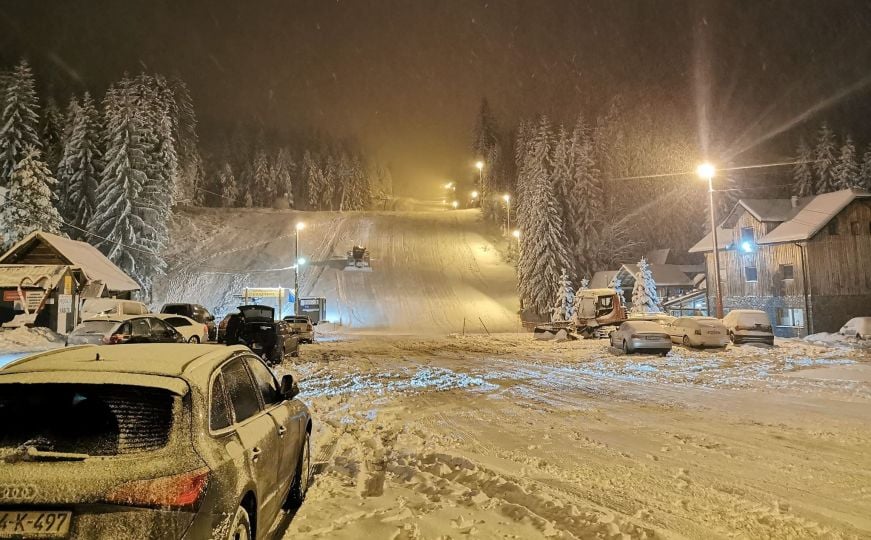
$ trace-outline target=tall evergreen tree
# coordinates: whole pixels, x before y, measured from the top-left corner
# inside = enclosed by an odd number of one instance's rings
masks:
[[[594,159],[595,151],[595,144],[582,117],[579,115],[572,136],[571,150],[572,154],[572,178],[571,187],[567,194],[568,204],[571,209],[569,216],[573,221],[568,225],[569,237],[574,248],[574,259],[577,263],[578,270],[584,273],[593,273],[600,262],[597,256],[599,243],[603,240],[600,233],[602,218],[604,211],[604,193],[599,170]]]
[[[6,82],[0,110],[0,188],[6,185],[13,170],[26,154],[25,149],[30,148],[41,150],[42,146],[39,134],[39,108],[34,79],[31,69],[26,61],[22,60],[8,76]]]
[[[50,170],[56,172],[63,153],[64,121],[64,116],[60,110],[55,100],[49,97],[41,115],[41,141],[43,145],[42,159],[46,164]]]
[[[858,187],[867,191],[871,192],[871,145],[870,143],[862,157],[862,162],[859,173],[860,181]]]
[[[308,149],[303,154],[302,172],[305,185],[305,194],[306,192],[308,210],[318,210],[322,191],[324,184],[323,175],[317,160]]]
[[[46,164],[41,161],[40,150],[28,145],[24,150],[24,155],[13,170],[8,183],[5,199],[0,206],[0,248],[5,251],[35,229],[57,234],[60,233],[61,220],[53,201],[53,189],[56,182]]]
[[[276,191],[277,196],[286,198],[289,207],[294,208],[294,197],[293,174],[295,166],[291,155],[289,149],[282,147],[277,152],[271,166],[271,175]]]
[[[168,86],[174,102],[173,137],[178,155],[178,173],[174,193],[177,200],[185,201],[192,200],[197,192],[197,186],[203,181],[203,161],[200,155],[198,147],[197,121],[192,98],[188,87],[184,81],[178,77],[174,77],[168,80]]]
[[[793,192],[800,197],[806,197],[814,194],[815,190],[815,184],[812,163],[814,159],[813,153],[803,138],[799,144],[797,151],[796,162],[793,168],[794,186]]]
[[[819,194],[823,193],[827,193],[835,190],[834,171],[836,163],[835,153],[836,149],[835,135],[825,122],[823,123],[819,131],[817,145],[815,149],[815,160],[816,186],[815,193]]]
[[[233,173],[231,165],[226,161],[218,173],[218,181],[221,189],[222,207],[233,207],[238,206],[239,195],[235,177]]]
[[[72,116],[57,173],[60,191],[64,196],[60,206],[65,221],[71,225],[67,231],[72,238],[86,239],[82,231],[90,221],[97,203],[97,193],[102,168],[101,135],[100,116],[91,97],[86,91],[80,105],[73,101],[69,109]]]
[[[491,148],[498,144],[498,124],[486,98],[483,98],[481,104],[474,132],[473,151],[476,158],[483,159],[487,157]]]
[[[847,136],[840,150],[840,154],[833,171],[834,187],[838,190],[850,188],[859,184],[859,166],[856,161],[856,151],[851,137]]]
[[[267,152],[263,148],[259,148],[255,154],[253,164],[253,174],[252,179],[253,183],[252,190],[252,198],[255,206],[264,207],[271,207],[275,197],[273,191],[274,187],[271,180],[271,174],[269,161]]]
[[[567,132],[563,126],[559,126],[554,144],[554,148],[550,160],[550,168],[552,172],[552,181],[555,192],[561,204],[561,211],[563,223],[568,225],[573,222],[572,208],[569,203],[569,195],[572,189],[572,172],[571,143]]]
[[[547,314],[556,295],[556,285],[563,268],[572,268],[566,249],[567,242],[564,233],[559,202],[556,195],[549,168],[550,154],[552,146],[552,138],[549,120],[543,116],[531,146],[532,151],[528,157],[526,167],[529,173],[527,190],[530,198],[525,230],[521,237],[522,245],[519,265],[522,269],[521,293],[526,305],[534,309],[541,315]]]

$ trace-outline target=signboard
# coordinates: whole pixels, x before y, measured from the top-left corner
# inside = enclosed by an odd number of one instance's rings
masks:
[[[315,325],[326,319],[326,299],[322,297],[316,297],[312,298],[300,298],[300,315],[307,315]]]
[[[64,276],[64,280],[62,294],[67,295],[72,295],[72,277],[69,275]]]
[[[251,298],[279,298],[283,295],[281,294],[282,288],[245,288],[244,291],[243,296]]]
[[[27,311],[32,313],[38,310],[43,299],[46,295],[46,292],[42,290],[25,290],[24,293],[26,301]],[[14,302],[16,309],[24,310],[18,290],[3,290],[3,302]]]
[[[66,294],[58,294],[58,313],[71,313],[72,311],[73,299],[72,295]]]

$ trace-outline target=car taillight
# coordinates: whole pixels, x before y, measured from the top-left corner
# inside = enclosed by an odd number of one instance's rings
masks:
[[[108,493],[106,498],[109,503],[134,506],[194,510],[199,506],[200,501],[206,490],[209,478],[209,469],[205,467],[200,469],[177,475],[153,479],[128,482],[117,486]]]
[[[641,337],[640,335],[636,334],[631,334],[630,337],[630,339],[640,339]]]
[[[702,333],[701,329],[696,329],[694,332],[695,335],[702,335]]]
[[[208,336],[209,331],[208,326],[209,325],[205,324],[203,326],[203,331],[205,336]]]
[[[130,338],[130,336],[121,334],[113,334],[107,338],[105,335],[102,339],[103,343],[108,344],[121,344],[127,342]]]

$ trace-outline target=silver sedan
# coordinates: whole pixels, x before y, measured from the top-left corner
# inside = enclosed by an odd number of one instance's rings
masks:
[[[671,349],[672,345],[670,337],[658,323],[647,321],[626,321],[620,327],[609,334],[611,346],[622,350],[627,354],[635,352],[644,352],[665,356]]]

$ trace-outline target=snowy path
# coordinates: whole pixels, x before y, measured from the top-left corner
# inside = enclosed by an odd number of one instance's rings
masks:
[[[167,301],[197,302],[222,313],[240,304],[234,296],[245,286],[293,286],[293,270],[262,272],[288,267],[293,263],[295,222],[303,221],[307,224],[301,235],[301,255],[310,261],[301,274],[302,296],[326,296],[329,320],[342,326],[342,332],[440,334],[462,331],[464,317],[469,331],[484,332],[479,317],[490,331],[517,331],[519,325],[515,275],[511,266],[503,262],[476,211],[358,212],[343,213],[254,210],[221,210],[199,209],[179,213],[174,224],[175,243],[168,255],[170,266],[167,276],[155,286],[155,305]],[[347,252],[354,243],[366,244],[371,252],[373,272],[343,271]]]
[[[502,334],[489,339],[482,336],[427,338],[373,336],[306,347],[298,364],[285,366],[303,376],[303,397],[313,408],[317,425],[314,452],[319,473],[307,501],[287,530],[286,538],[618,538],[654,538],[847,538],[871,536],[871,355],[868,351],[817,347],[786,339],[777,348],[743,347],[701,352],[677,348],[667,358],[611,355],[601,340],[559,344],[532,342],[528,334]]]

